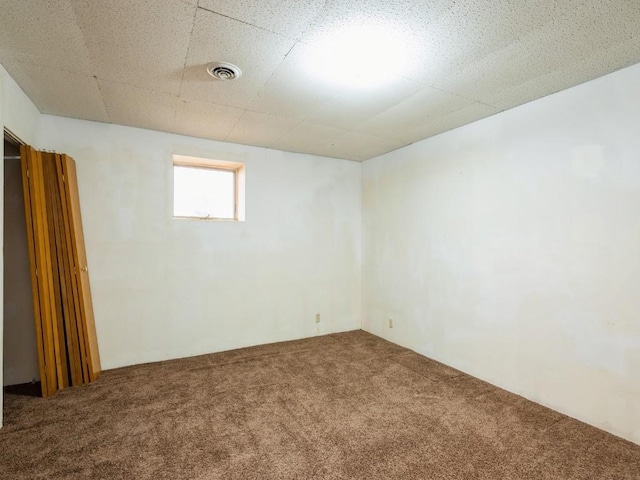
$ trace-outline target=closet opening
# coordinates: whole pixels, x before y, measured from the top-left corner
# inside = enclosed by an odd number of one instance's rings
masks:
[[[5,392],[35,396],[41,396],[41,390],[35,327],[29,255],[25,217],[25,205],[21,165],[20,149],[21,141],[7,130],[4,130],[4,168],[3,252],[3,387]]]

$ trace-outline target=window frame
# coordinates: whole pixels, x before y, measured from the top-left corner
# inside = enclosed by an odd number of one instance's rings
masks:
[[[245,175],[245,167],[244,163],[209,159],[174,154],[172,164],[172,218],[179,220],[209,220],[221,222],[239,222],[244,221],[244,197]],[[184,167],[205,170],[230,171],[234,174],[233,186],[234,192],[234,218],[206,216],[208,217],[193,216],[175,215],[175,176],[174,178],[175,167]]]

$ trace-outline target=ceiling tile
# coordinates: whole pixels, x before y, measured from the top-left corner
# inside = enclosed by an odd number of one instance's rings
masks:
[[[160,92],[178,94],[183,69],[189,46],[190,34],[193,26],[196,7],[180,0],[164,0],[160,2],[152,0],[110,1],[72,0],[80,27],[84,35],[96,75],[101,79],[136,86]]]
[[[98,80],[99,85],[110,121],[117,124],[170,132],[172,128],[178,99],[174,96],[132,86],[102,80]]]
[[[388,86],[378,91],[366,89],[344,89],[337,91],[336,95],[326,102],[317,110],[310,113],[306,119],[311,122],[334,126],[349,129],[353,129],[359,124],[412,96],[420,89],[422,85],[401,77],[394,77]]]
[[[43,113],[95,121],[108,122],[108,117],[96,79],[91,76],[58,70],[47,67],[7,60],[4,65],[15,80]]]
[[[348,131],[336,138],[333,142],[333,147],[340,158],[361,161],[386,153],[401,147],[405,144],[403,141],[389,139],[358,132]]]
[[[423,72],[423,65],[433,57],[429,48],[425,48],[424,36],[433,22],[448,11],[454,3],[448,0],[435,0],[427,2],[423,0],[328,0],[302,40],[306,45],[315,46],[323,43],[326,39],[351,29],[364,27],[378,29],[383,32],[388,32],[390,37],[400,39],[409,55],[406,66],[395,73],[408,78],[420,77],[416,72]],[[380,58],[382,69],[386,58]]]
[[[279,139],[292,129],[299,122],[289,117],[280,117],[249,111],[245,111],[233,128],[226,137],[226,141],[243,144],[275,148],[278,146]]]
[[[452,2],[448,0],[435,0],[427,2],[423,0],[326,0],[320,13],[313,22],[317,27],[331,29],[338,25],[372,22],[381,22],[403,26],[411,30],[421,30],[452,7]]]
[[[285,116],[295,119],[302,120],[327,103],[336,93],[333,88],[323,84],[309,72],[307,67],[312,58],[310,48],[303,44],[298,43],[289,53],[271,77],[251,103],[249,110],[279,116]]]
[[[503,92],[512,90],[520,84],[527,83],[532,79],[540,78],[575,62],[582,62],[599,50],[607,49],[620,42],[624,42],[633,37],[633,32],[640,30],[640,9],[636,8],[636,16],[631,10],[630,3],[625,6],[616,2],[616,12],[626,19],[615,22],[616,26],[605,24],[612,15],[602,15],[607,8],[614,8],[613,3],[589,0],[583,5],[576,6],[572,15],[561,16],[524,35],[516,41],[477,62],[468,64],[435,81],[435,85],[488,104]],[[599,74],[595,74],[588,77],[576,75],[564,82],[568,87],[593,78]],[[636,53],[635,59],[640,58]]]
[[[315,154],[357,159],[394,148],[397,142],[410,143],[617,70],[640,61],[640,3],[629,0],[474,0],[454,2],[447,0],[239,0],[235,1],[211,0],[194,0],[100,0],[3,0],[0,21],[0,61],[43,112],[123,124]],[[396,85],[352,91],[326,82],[313,73],[313,53],[326,37],[361,26],[381,28],[379,38],[398,37],[403,44],[396,54],[377,48],[378,70],[397,79]],[[211,61],[227,61],[239,65],[245,74],[234,82],[214,81],[204,70]],[[395,65],[404,52],[409,54],[405,65]]]
[[[571,15],[557,20],[558,27],[566,33],[566,41],[582,47],[584,52],[588,52],[595,48],[600,49],[605,49],[633,38],[637,38],[640,31],[640,3],[636,1],[604,0],[584,0],[583,4],[574,10]]]
[[[341,158],[334,147],[334,143],[337,138],[344,133],[344,130],[332,127],[305,122],[301,122],[295,126],[280,138],[278,142],[278,148],[283,150],[304,153]]]
[[[403,138],[404,133],[415,128],[420,125],[424,124],[427,119],[440,117],[452,111],[458,110],[473,103],[473,100],[430,87],[425,87],[417,93],[400,103],[373,117],[357,127],[357,131],[394,138]]]
[[[498,92],[506,90],[527,80],[547,73],[570,60],[571,54],[570,50],[554,48],[561,42],[562,32],[555,28],[553,21],[543,27],[527,33],[517,41],[484,57],[476,62],[470,62],[457,69],[452,69],[445,75],[438,78],[434,81],[434,86],[482,102],[486,102]]]
[[[476,121],[499,112],[498,109],[478,103],[474,103],[436,118],[429,118],[425,123],[398,136],[402,140],[408,144],[415,142]]]
[[[505,1],[477,0],[473,1],[452,3],[452,8],[436,19],[418,34],[423,50],[420,54],[422,60],[408,77],[433,83],[433,79],[442,76],[476,62],[495,52],[504,48],[528,33],[563,15],[572,15],[576,7],[586,0],[542,0],[534,2],[521,1]]]
[[[508,109],[539,98],[552,94],[599,76],[605,64],[610,71],[637,63],[636,59],[640,56],[640,36],[603,50],[597,50],[587,57],[570,63],[559,69],[538,77],[532,78],[511,88],[497,92],[491,97],[487,97],[486,102],[502,110]]]
[[[324,0],[284,0],[277,2],[270,0],[237,0],[233,1],[223,0],[200,0],[199,5],[200,7],[276,33],[292,37],[299,38],[319,12],[325,2]]]
[[[40,0],[22,0],[20,1],[2,1],[0,20],[0,62],[5,63],[10,58],[21,62],[88,75],[92,74],[91,65],[82,32],[78,26],[72,6],[68,0],[53,0],[44,2]]]
[[[243,111],[240,109],[220,105],[210,104],[203,102],[179,100],[173,130],[176,133],[192,136],[220,140],[224,140],[227,135],[242,115]]]
[[[295,41],[214,13],[199,9],[196,18],[185,74],[180,93],[182,98],[221,104],[242,108],[246,108],[285,57]],[[242,75],[239,79],[231,81],[218,81],[209,76],[205,68],[212,61],[228,62],[238,66],[242,71]]]
[[[640,30],[640,9],[636,9],[638,14],[634,16],[632,11],[620,12],[624,5],[618,5],[618,10],[627,20],[616,22],[617,28],[612,25],[603,27],[609,17],[600,18],[608,3],[597,0],[597,6],[591,1],[575,8],[572,16],[562,16],[523,36],[515,42],[475,63],[469,64],[436,81],[436,85],[484,103],[502,107],[506,105],[517,106],[517,91],[523,95],[521,103],[537,98],[547,90],[534,79],[540,79],[541,83],[547,85],[543,78],[554,78],[559,88],[566,88],[597,77],[602,70],[587,74],[583,68],[565,68],[573,64],[582,64],[602,50],[607,50],[624,41],[625,49],[630,55],[627,59],[618,58],[615,62],[618,68],[635,62],[640,56],[638,48],[635,53],[629,39],[633,37],[633,32]],[[601,65],[610,63],[608,54],[601,58]],[[505,96],[508,91],[510,98],[507,102],[495,102]],[[554,75],[554,71],[563,71],[566,76]]]

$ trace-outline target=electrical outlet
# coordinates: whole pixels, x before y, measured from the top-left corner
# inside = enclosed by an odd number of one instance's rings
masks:
[[[315,321],[316,323],[320,323],[321,318],[319,313],[318,312],[315,316]]]
[[[389,318],[388,321],[388,326],[389,328],[393,328],[394,326],[394,320],[391,318]]]

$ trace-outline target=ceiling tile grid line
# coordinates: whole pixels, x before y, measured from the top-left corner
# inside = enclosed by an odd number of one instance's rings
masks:
[[[107,117],[109,123],[114,123],[112,120],[111,116],[109,114],[109,110],[105,102],[104,97],[101,86],[100,85],[100,81],[98,78],[94,77],[95,78],[95,82],[99,92],[101,101],[104,106]]]
[[[186,53],[184,57],[183,67],[182,76],[181,74],[180,84],[178,92],[178,97],[180,97],[182,93],[182,88],[184,80],[185,72],[186,71],[189,54],[191,48],[191,44],[193,36],[193,31],[195,27],[196,21],[197,11],[197,7],[193,13],[193,19],[192,26],[191,30],[189,34],[189,41]]]
[[[286,61],[287,57],[295,47],[298,42],[296,41],[287,52],[279,63],[277,67],[273,69],[273,70],[269,76],[269,78],[265,80],[260,89],[256,91],[249,102],[250,106],[256,98],[265,87],[268,84],[282,64],[282,63]]]
[[[197,0],[198,7],[256,27],[272,33],[282,35],[297,40],[301,39],[317,17],[329,2],[325,0],[282,0],[278,1],[264,0],[239,0],[232,2],[224,0]]]
[[[107,106],[104,100],[104,95],[103,97],[102,91],[100,87],[100,83],[97,77],[93,75],[92,80],[92,82],[95,86],[99,94],[100,103],[106,115],[106,119],[110,122],[111,122],[111,120],[109,116]]]
[[[99,100],[103,110],[106,116],[106,120],[111,121],[108,111],[106,103],[105,103],[97,76],[94,74],[90,77],[92,77],[92,82],[97,90],[99,94]],[[86,53],[88,58],[92,65],[93,65],[87,44],[85,35],[80,26],[78,19],[77,13],[72,3],[70,3],[71,9],[73,13],[74,21],[78,28],[82,33],[83,49]],[[95,66],[94,71],[95,73]]]
[[[238,18],[232,16],[226,15],[220,12],[206,8],[202,7],[203,6],[198,5],[198,9],[221,16],[234,21],[262,30],[269,33],[279,35],[279,33],[249,22],[244,21]]]

